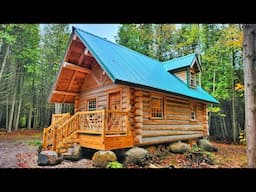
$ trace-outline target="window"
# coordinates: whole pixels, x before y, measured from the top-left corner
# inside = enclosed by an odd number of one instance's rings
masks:
[[[190,72],[190,87],[191,87],[195,88],[196,86],[196,74],[192,72]]]
[[[193,104],[191,108],[191,120],[196,120],[196,104]]]
[[[89,99],[87,102],[87,109],[88,111],[92,111],[96,110],[96,98],[92,99]]]
[[[151,98],[151,117],[156,118],[162,118],[163,116],[163,102],[161,98]]]

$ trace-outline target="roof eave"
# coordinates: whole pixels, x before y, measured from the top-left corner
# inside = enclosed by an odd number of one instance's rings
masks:
[[[148,89],[154,91],[161,92],[169,94],[177,95],[178,96],[187,98],[201,101],[202,102],[215,104],[219,104],[219,103],[216,99],[216,102],[212,101],[206,100],[201,99],[192,97],[185,95],[177,93],[164,90],[152,87],[139,84],[129,82],[117,79],[113,82],[116,84],[120,84],[125,85],[132,86],[144,89]]]

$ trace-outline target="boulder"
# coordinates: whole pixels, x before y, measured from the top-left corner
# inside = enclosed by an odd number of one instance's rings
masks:
[[[177,142],[173,143],[172,143],[168,146],[168,150],[171,152],[176,153],[182,153],[180,154],[184,153],[190,149],[190,145],[187,144],[180,141]]]
[[[206,139],[201,139],[197,141],[197,145],[204,150],[210,152],[217,152],[218,150],[215,146],[214,147],[212,143],[211,143]]]
[[[69,148],[68,149],[67,153],[63,153],[63,158],[66,160],[77,161],[81,159],[82,157],[82,149],[80,145],[78,144],[74,144],[74,146]]]
[[[117,161],[117,157],[115,153],[111,151],[98,151],[96,152],[95,152],[92,158],[93,164],[96,167],[102,168],[106,168],[107,164],[110,162]]]
[[[151,159],[152,154],[148,154],[150,153],[146,150],[142,148],[136,147],[134,147],[130,149],[125,153],[125,159],[124,164],[133,164],[137,165],[141,167],[145,167],[144,166],[149,164]]]
[[[62,160],[62,158],[58,156],[57,152],[49,150],[45,150],[47,151],[41,151],[38,155],[38,165],[42,166],[47,165],[55,165],[59,164]]]

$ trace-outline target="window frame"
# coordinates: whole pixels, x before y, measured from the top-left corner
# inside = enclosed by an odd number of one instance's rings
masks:
[[[95,98],[89,98],[91,99],[87,99],[87,111],[96,111],[97,109],[97,99]],[[93,100],[95,100],[95,108],[93,108],[93,110],[88,107],[90,107],[90,103],[89,102]]]
[[[197,105],[198,104],[194,103],[192,105],[191,103],[190,112],[190,121],[197,121],[198,120],[197,117]]]
[[[165,116],[164,111],[164,98],[159,96],[151,96],[150,99],[150,106],[151,104],[150,111],[150,118],[153,119],[164,119],[164,114]],[[152,101],[154,99],[160,100],[160,111],[161,117],[159,117],[153,116],[153,111],[152,113],[153,109],[152,111],[153,108]]]
[[[196,80],[196,73],[195,73],[192,71],[190,71],[189,84],[190,87],[192,88],[196,88],[197,85]],[[194,83],[192,85],[192,79]]]

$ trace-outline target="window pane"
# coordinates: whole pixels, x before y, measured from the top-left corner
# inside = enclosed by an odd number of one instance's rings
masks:
[[[152,98],[151,101],[151,116],[154,117],[159,117],[161,118],[163,116],[162,111],[162,99],[154,98]]]
[[[92,111],[96,110],[96,99],[97,98],[88,100],[87,107],[88,105],[88,111]]]

